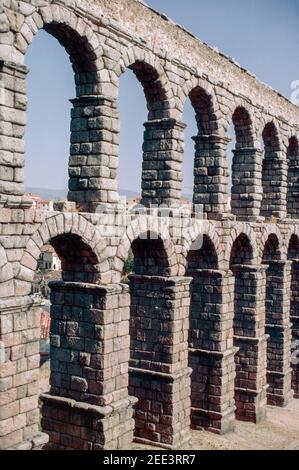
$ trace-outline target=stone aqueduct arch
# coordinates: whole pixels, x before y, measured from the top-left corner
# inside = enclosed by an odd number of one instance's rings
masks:
[[[285,98],[262,84],[229,58],[218,53],[137,0],[51,1],[6,1],[0,11],[0,414],[0,449],[12,448],[103,449],[125,448],[134,440],[176,449],[188,444],[190,427],[221,433],[234,429],[235,418],[257,422],[265,418],[266,402],[283,407],[293,395],[299,397],[299,369],[290,363],[291,341],[299,339],[299,242],[299,202],[299,110]],[[33,208],[24,195],[24,130],[26,122],[26,77],[25,54],[36,33],[43,28],[58,39],[69,54],[75,74],[76,94],[72,102],[68,205],[51,212]],[[137,215],[119,209],[116,179],[118,163],[119,118],[117,103],[120,76],[130,67],[144,88],[149,113],[144,132],[142,187],[142,202],[148,209]],[[62,260],[63,281],[51,285],[51,391],[42,396],[42,434],[39,430],[38,387],[39,353],[39,303],[29,294],[41,247],[50,242]],[[175,210],[180,203],[184,138],[183,107],[189,97],[198,123],[194,154],[194,204],[202,205],[203,219],[190,218],[188,228],[180,229]],[[124,263],[131,248],[135,251],[135,270],[127,285],[121,282]],[[237,143],[231,170],[227,158],[228,128],[233,121]],[[157,203],[170,207],[168,222],[149,207]],[[228,205],[228,174],[232,170],[231,210]]]

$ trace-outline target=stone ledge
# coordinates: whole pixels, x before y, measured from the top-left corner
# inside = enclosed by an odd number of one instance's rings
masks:
[[[106,95],[83,95],[69,100],[75,107],[78,106],[100,105],[104,105],[108,103],[112,103],[114,104],[116,103],[116,99],[110,96]]]
[[[1,314],[11,313],[15,310],[19,310],[29,306],[34,306],[38,307],[40,305],[41,301],[33,298],[30,296],[25,296],[23,297],[11,297],[0,299],[0,308]]]
[[[62,290],[89,291],[92,293],[99,293],[103,295],[107,295],[118,294],[128,291],[129,287],[125,284],[113,284],[107,285],[93,284],[81,282],[71,282],[57,281],[49,282],[49,286],[53,291],[58,290]]]
[[[230,414],[235,412],[237,408],[235,407],[237,406],[232,406],[225,411],[223,412],[218,412],[211,410],[207,410],[200,408],[191,407],[191,412],[197,413],[196,412],[204,414],[211,417],[220,418],[225,418],[225,417],[230,415]]]
[[[236,215],[229,213],[218,213],[214,212],[216,213],[210,213],[208,214],[208,218],[210,221],[214,221],[227,222],[227,221],[232,222],[236,222]]]
[[[16,62],[4,60],[2,58],[0,61],[0,70],[4,68],[6,68],[19,72],[23,74],[27,74],[29,73],[29,69],[26,65],[22,64],[17,64]]]
[[[205,274],[214,276],[218,276],[223,278],[232,277],[234,276],[232,271],[230,270],[212,269],[208,269],[205,268],[201,269],[190,269],[190,273],[191,271],[193,276],[193,274]]]
[[[264,335],[261,337],[257,337],[259,338],[254,337],[236,336],[234,336],[234,340],[241,341],[245,342],[258,344],[262,342],[262,341],[266,341],[269,339],[270,335]]]
[[[6,449],[9,450],[15,450],[19,451],[24,450],[42,450],[43,446],[45,446],[49,441],[49,436],[45,433],[42,432],[38,434],[33,438],[31,440],[25,441],[11,448]]]
[[[154,276],[148,275],[136,274],[132,274],[128,276],[130,280],[136,281],[140,280],[143,281],[159,282],[171,287],[171,286],[184,285],[188,284],[192,281],[193,277],[179,276],[169,276],[169,277],[153,275]]]
[[[58,407],[65,408],[71,408],[75,411],[90,414],[99,419],[104,418],[110,415],[114,412],[120,409],[126,408],[135,404],[138,400],[134,397],[128,397],[128,399],[121,400],[116,402],[112,405],[107,405],[103,407],[83,402],[78,402],[73,399],[69,398],[56,396],[48,394],[43,394],[39,396],[43,403],[50,404]]]
[[[264,264],[259,265],[257,264],[234,264],[231,270],[234,271],[242,271],[246,273],[250,272],[255,273],[261,273],[265,272],[268,268],[268,265]]]
[[[185,376],[190,376],[192,372],[192,369],[188,367],[183,371],[174,374],[155,371],[145,369],[141,369],[133,367],[129,367],[129,372],[132,373],[142,375],[146,375],[163,380],[170,382],[173,382]]]
[[[179,121],[173,118],[162,118],[160,119],[155,119],[148,121],[143,124],[146,129],[157,128],[168,129],[172,129],[175,127],[177,127],[183,130],[188,126],[184,123]]]
[[[224,352],[218,351],[211,351],[202,349],[190,348],[189,349],[189,353],[193,354],[194,355],[213,357],[220,359],[234,355],[238,352],[240,348],[236,347],[231,348],[231,349],[223,351]]]
[[[20,195],[3,195],[3,193],[0,197],[0,206],[3,207],[10,209],[23,209],[23,210],[32,208],[33,204],[33,201],[24,197]]]
[[[291,330],[292,328],[292,324],[290,323],[286,325],[276,324],[266,324],[265,327],[267,329],[274,329],[281,330],[282,332]]]
[[[276,376],[280,377],[284,377],[288,375],[292,374],[293,370],[291,367],[290,369],[289,369],[284,372],[269,370],[267,370],[267,374],[275,375]]]
[[[235,387],[235,391],[241,393],[243,393],[254,396],[258,396],[263,392],[268,390],[269,389],[269,385],[268,384],[262,387],[262,388],[258,390],[254,390],[240,387]]]
[[[294,392],[295,391],[291,390],[286,394],[281,394],[268,392],[267,395],[267,405],[273,406],[276,407],[283,407],[287,406],[290,401],[294,398]]]

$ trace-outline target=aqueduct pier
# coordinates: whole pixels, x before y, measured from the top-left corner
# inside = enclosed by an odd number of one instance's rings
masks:
[[[258,422],[264,419],[267,403],[282,407],[299,394],[299,368],[291,362],[291,342],[299,339],[299,147],[299,109],[238,65],[137,0],[56,0],[24,1],[2,0],[0,7],[0,327],[1,353],[0,376],[0,448],[32,449],[44,445],[48,435],[50,449],[124,449],[134,440],[176,449],[188,444],[190,427],[221,433],[233,430],[236,419]],[[24,195],[24,133],[26,122],[26,70],[24,60],[27,48],[40,28],[55,36],[69,54],[75,74],[77,96],[72,101],[68,204],[57,206],[54,213],[33,209]],[[119,206],[116,181],[118,162],[119,120],[117,105],[119,79],[127,68],[132,69],[144,90],[149,120],[145,123],[141,195],[147,211],[127,217]],[[29,295],[42,245],[51,243],[62,260],[63,281],[52,284],[51,303],[51,391],[42,396],[42,434],[39,430],[38,383],[39,359],[39,304]],[[203,220],[193,219],[190,229],[180,230],[173,212],[180,205],[184,140],[183,106],[189,96],[199,129],[194,139],[194,204],[203,206]],[[229,167],[227,155],[229,123],[233,122],[236,138],[232,168],[231,202],[228,206]],[[131,247],[134,254],[134,271],[127,286],[121,283],[122,269]],[[149,207],[154,203],[172,208],[165,233],[162,216]],[[194,249],[194,242],[202,237],[202,245]],[[116,218],[119,232],[115,238]]]

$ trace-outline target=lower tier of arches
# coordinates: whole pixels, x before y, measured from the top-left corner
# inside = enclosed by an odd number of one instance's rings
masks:
[[[237,257],[232,257],[230,271],[225,271],[209,268],[189,270],[187,277],[173,277],[133,274],[129,277],[129,284],[115,284],[104,286],[82,282],[60,281],[51,284],[51,388],[49,393],[42,395],[42,429],[49,437],[48,448],[97,450],[106,449],[124,449],[134,440],[138,442],[174,449],[186,446],[190,437],[190,428],[205,429],[218,433],[233,431],[236,418],[257,423],[265,418],[267,402],[280,406],[287,404],[293,394],[298,399],[298,366],[291,349],[292,341],[299,337],[298,326],[296,268],[297,264],[293,262],[293,276],[288,268],[277,270],[272,294],[267,279],[267,266],[237,265]],[[39,305],[32,302],[31,296],[1,301],[1,331],[5,347],[11,358],[1,370],[2,388],[0,407],[1,449],[30,447],[39,434],[38,383],[39,355]],[[265,310],[270,308],[269,298],[283,293],[289,312],[288,321],[279,322],[286,310],[277,308],[277,302],[273,302],[272,323],[266,322]],[[292,277],[291,288],[285,293],[278,281],[289,282]],[[18,429],[13,429],[14,423],[18,423]]]

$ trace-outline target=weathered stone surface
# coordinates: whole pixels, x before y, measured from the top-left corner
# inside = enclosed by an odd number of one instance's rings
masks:
[[[299,183],[298,108],[235,64],[137,0],[56,1],[8,2],[0,18],[0,449],[38,449],[48,440],[38,432],[39,305],[30,296],[33,277],[42,247],[50,242],[62,259],[62,282],[51,285],[51,393],[43,398],[42,425],[49,437],[49,448],[95,450],[125,448],[134,439],[168,448],[178,448],[188,442],[190,425],[220,433],[232,431],[235,418],[256,422],[265,418],[266,402],[283,407],[293,394],[299,399],[299,371],[296,359],[290,368],[290,353],[296,354],[299,337],[298,301],[299,269]],[[75,72],[76,98],[72,99],[68,202],[57,204],[52,213],[34,208],[24,196],[24,136],[27,106],[25,52],[39,29],[44,28],[59,39],[70,53]],[[137,214],[127,213],[123,205],[118,205],[117,179],[120,121],[117,104],[119,77],[129,66],[143,85],[149,113],[144,132],[141,195],[144,206]],[[191,211],[184,218],[180,208],[184,143],[183,105],[189,95],[199,130],[195,137],[193,209],[203,208],[202,221]],[[231,205],[228,192],[229,171],[227,155],[229,123],[233,122],[236,135],[232,172]],[[130,247],[134,253],[134,271],[129,287],[120,283]],[[173,209],[166,215],[154,213],[153,204]]]

